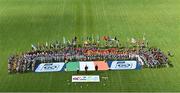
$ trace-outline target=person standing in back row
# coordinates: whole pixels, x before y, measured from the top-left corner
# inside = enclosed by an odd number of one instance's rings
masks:
[[[77,74],[79,74],[79,67],[77,67]]]
[[[85,73],[87,73],[88,67],[86,64],[85,69]]]
[[[98,65],[96,64],[95,66],[95,70],[98,71]]]

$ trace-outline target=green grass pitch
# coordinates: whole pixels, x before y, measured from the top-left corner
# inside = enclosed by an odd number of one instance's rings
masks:
[[[106,92],[107,91],[180,91],[180,10],[180,0],[0,0],[0,91],[102,91]],[[50,42],[54,40],[58,40],[62,41],[62,35],[70,39],[75,36],[84,37],[97,34],[102,36],[105,35],[117,36],[125,46],[127,38],[135,37],[136,38],[142,38],[142,33],[146,33],[146,39],[148,39],[151,46],[159,47],[166,52],[170,50],[174,52],[175,56],[170,59],[175,67],[171,68],[151,69],[120,71],[94,72],[90,72],[91,75],[96,74],[110,77],[107,81],[103,80],[99,83],[79,83],[75,84],[70,82],[72,74],[76,74],[73,72],[40,73],[35,73],[15,74],[9,75],[7,72],[7,58],[12,54],[23,51],[29,50],[31,44],[42,43],[47,41]]]

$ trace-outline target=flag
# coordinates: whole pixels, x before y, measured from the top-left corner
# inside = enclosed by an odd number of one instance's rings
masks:
[[[92,34],[92,41],[94,41],[94,38]]]
[[[133,38],[131,38],[131,43],[136,43],[136,40]]]
[[[144,42],[146,40],[144,36],[143,37]]]
[[[46,42],[45,46],[48,47],[48,43]]]
[[[99,42],[100,38],[98,34],[97,37],[96,37]]]
[[[110,39],[109,38],[108,36],[103,36],[102,39],[106,41]]]
[[[65,37],[63,37],[63,38],[63,42],[65,45],[66,41]]]
[[[89,36],[89,41],[92,41],[92,37]]]
[[[88,42],[86,41],[84,41],[84,44],[88,44]]]
[[[100,38],[98,34],[96,38],[97,38],[97,43],[101,42],[100,41]]]
[[[31,44],[32,49],[36,51],[37,49],[35,45]]]
[[[40,43],[38,41],[37,49],[41,48],[40,47]]]
[[[71,43],[68,39],[68,43],[71,44]]]
[[[112,40],[111,36],[107,36],[108,41],[112,41]]]
[[[145,41],[146,40],[145,36],[145,32],[143,35],[143,40]]]

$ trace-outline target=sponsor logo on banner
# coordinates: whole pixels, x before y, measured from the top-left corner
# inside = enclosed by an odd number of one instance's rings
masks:
[[[110,69],[115,70],[128,69],[136,69],[137,62],[135,61],[113,61],[111,65]]]
[[[63,69],[64,63],[43,63],[39,65],[35,71],[36,72],[50,72],[61,71],[62,67]]]
[[[100,80],[99,75],[90,75],[92,76],[88,75],[90,76],[86,75],[87,76],[83,75],[80,75],[82,76],[72,76],[72,82],[100,82]]]

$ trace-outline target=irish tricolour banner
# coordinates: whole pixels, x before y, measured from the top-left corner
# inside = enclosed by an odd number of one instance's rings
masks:
[[[81,71],[85,71],[85,66],[89,67],[88,68],[88,71],[95,71],[95,66],[97,65],[98,66],[98,70],[108,70],[109,69],[108,64],[104,61],[82,61],[78,62],[68,62],[66,65],[66,70],[69,71],[76,71],[78,69]]]

